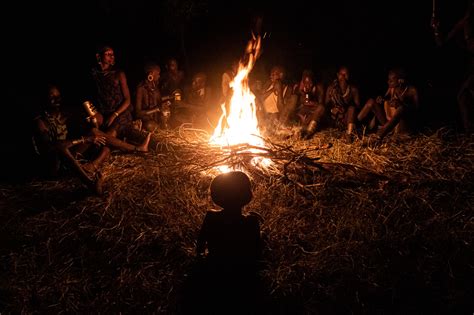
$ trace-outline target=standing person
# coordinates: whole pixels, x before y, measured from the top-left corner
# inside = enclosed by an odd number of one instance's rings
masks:
[[[354,131],[355,131],[356,111],[360,106],[360,102],[359,91],[357,87],[350,83],[349,78],[349,69],[343,65],[337,72],[337,77],[327,89],[326,94],[325,106],[327,111],[331,114],[331,119],[334,125],[345,128],[346,130],[346,136],[350,142]]]
[[[129,128],[131,128],[132,117],[131,112],[131,98],[126,76],[123,71],[115,67],[115,59],[114,50],[109,46],[105,45],[98,48],[96,54],[97,66],[92,69],[92,76],[95,88],[94,99],[93,103],[98,107],[99,111],[104,117],[104,122],[101,128],[111,135],[121,138],[125,136]]]
[[[433,11],[433,17],[431,22],[431,26],[434,32],[436,43],[440,46],[459,36],[462,36],[463,49],[468,53],[468,61],[466,67],[465,66],[466,71],[464,79],[459,89],[457,97],[458,107],[462,122],[463,128],[466,133],[472,133],[474,130],[474,0],[469,0],[465,15],[456,23],[448,34],[444,36],[440,31],[439,27],[440,25],[439,21]]]

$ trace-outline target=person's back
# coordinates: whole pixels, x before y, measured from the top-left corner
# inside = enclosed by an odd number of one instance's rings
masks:
[[[207,245],[209,253],[207,257],[217,263],[245,265],[254,264],[258,257],[260,235],[258,218],[255,215],[229,214],[225,211],[209,211],[206,215],[203,225],[203,231],[207,240]]]
[[[223,209],[219,211],[207,211],[198,237],[196,250],[199,258],[199,264],[192,274],[184,295],[185,301],[183,301],[184,313],[222,313],[231,314],[254,313],[259,302],[260,282],[257,271],[257,264],[260,254],[260,233],[259,218],[255,215],[242,215],[242,208],[251,201],[252,195],[249,177],[242,172],[236,171],[218,175],[212,182],[210,187],[212,200]]]
[[[204,219],[198,239],[197,248],[198,255],[204,255],[207,249],[208,253],[207,258],[213,263],[229,265],[238,265],[247,266],[255,264],[259,256],[260,240],[260,230],[258,218],[253,215],[242,215],[242,207],[250,202],[252,197],[249,178],[242,172],[231,172],[217,176],[211,184],[211,195],[214,202],[224,209],[220,211],[208,211]]]

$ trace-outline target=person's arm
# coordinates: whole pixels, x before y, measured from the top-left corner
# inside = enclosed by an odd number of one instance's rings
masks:
[[[38,136],[40,140],[46,147],[48,151],[53,151],[54,149],[54,145],[50,140],[48,128],[45,122],[40,118],[39,117],[36,121],[36,128]]]
[[[332,85],[328,87],[325,95],[325,99],[324,106],[328,108],[329,108],[332,101],[331,98],[332,93],[333,89],[333,87]]]
[[[284,98],[283,93],[284,87],[283,83],[279,80],[275,82],[274,87],[274,92],[277,96],[277,107],[280,113],[283,110],[284,106]]]
[[[350,89],[352,89],[353,102],[356,108],[360,108],[360,96],[359,91],[357,87],[354,86]]]
[[[324,103],[324,88],[322,84],[317,84],[316,87],[317,98],[317,102],[319,105],[323,105]]]
[[[126,76],[124,72],[120,72],[119,75],[119,79],[124,99],[122,103],[116,111],[118,115],[122,114],[123,112],[127,110],[131,103],[131,98],[129,88],[127,82]]]
[[[232,79],[230,77],[227,73],[226,71],[222,76],[221,84],[222,94],[224,99],[227,99],[230,89],[230,83]]]
[[[142,86],[138,85],[136,90],[135,105],[135,113],[137,118],[144,118],[147,116],[146,115],[145,111],[142,110],[144,94],[144,89]]]

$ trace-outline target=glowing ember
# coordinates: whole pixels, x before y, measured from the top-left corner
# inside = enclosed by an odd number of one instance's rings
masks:
[[[248,59],[245,64],[241,61],[239,64],[239,68],[237,73],[230,85],[233,90],[233,93],[229,105],[223,104],[221,106],[223,112],[216,127],[212,136],[209,141],[212,144],[227,148],[234,145],[245,144],[261,147],[265,147],[265,143],[261,137],[256,113],[255,95],[250,91],[248,83],[248,76],[254,65],[259,54],[260,46],[260,36],[250,42],[247,48]],[[255,157],[252,161],[254,165],[259,165],[263,167],[270,165],[271,161],[267,158]],[[231,170],[226,165],[220,168],[220,172],[227,172]],[[257,149],[250,149],[247,151],[257,153],[262,151]]]

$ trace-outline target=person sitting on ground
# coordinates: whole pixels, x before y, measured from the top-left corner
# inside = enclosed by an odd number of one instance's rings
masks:
[[[101,131],[95,127],[95,117],[88,120],[89,126],[89,130],[83,130],[83,136],[76,139],[70,139],[68,136],[68,115],[61,109],[61,94],[57,86],[52,85],[48,87],[47,101],[43,113],[38,116],[34,119],[34,126],[33,143],[41,164],[46,169],[49,176],[58,176],[62,166],[71,167],[85,185],[97,194],[101,194],[103,179],[101,173],[98,171],[100,166],[107,158],[110,152],[110,147],[118,148],[124,151],[133,152],[148,152],[149,135],[140,146],[136,146],[129,144]],[[82,157],[89,157],[89,161],[84,162]]]
[[[310,139],[316,131],[323,117],[325,110],[324,105],[324,88],[322,83],[315,83],[313,77],[313,72],[310,70],[304,70],[300,82],[293,87],[293,94],[297,96],[296,109],[297,116],[302,126],[300,137],[303,139]]]
[[[223,104],[224,103],[229,103],[232,96],[232,88],[230,85],[237,73],[239,66],[239,61],[238,59],[234,59],[231,64],[229,68],[225,70],[221,77],[221,95],[219,99],[219,105]]]
[[[343,66],[338,69],[337,77],[327,89],[325,102],[326,110],[330,114],[332,125],[346,129],[346,135],[350,138],[355,130],[356,112],[360,105],[359,91],[357,87],[350,83],[349,78],[349,71],[347,67]]]
[[[206,125],[207,119],[207,114],[213,104],[213,97],[211,88],[207,84],[207,75],[203,72],[198,72],[193,77],[191,85],[184,95],[184,100],[180,102],[176,102],[175,112],[172,119],[178,124],[187,123],[191,123],[203,127]]]
[[[165,66],[165,71],[162,76],[161,85],[161,89],[162,95],[167,96],[174,95],[177,91],[182,92],[184,87],[184,81],[185,77],[183,71],[179,69],[178,61],[174,58],[169,58]]]
[[[162,99],[159,87],[159,83],[161,68],[155,63],[148,63],[144,68],[146,77],[138,85],[136,89],[135,108],[136,118],[141,120],[143,129],[152,132],[159,128],[160,126],[164,127],[165,123],[164,121],[165,115],[162,113],[166,113],[167,106],[166,102],[162,102]]]
[[[277,125],[279,121],[286,122],[287,118],[285,115],[288,116],[286,103],[291,93],[291,89],[284,82],[285,72],[282,66],[274,66],[271,70],[269,80],[265,82],[261,90],[261,94],[258,97],[260,108],[267,126],[272,129]]]
[[[114,50],[109,45],[103,45],[98,48],[96,54],[97,66],[92,69],[92,75],[94,86],[92,101],[97,107],[99,111],[104,117],[104,122],[100,128],[113,136],[121,138],[125,137],[128,131],[132,126],[132,117],[130,105],[131,103],[131,98],[125,73],[121,70],[115,67],[115,59]]]
[[[378,96],[375,100],[372,98],[368,100],[357,116],[358,121],[363,122],[372,111],[374,113],[379,125],[376,137],[380,140],[382,139],[395,129],[396,132],[405,133],[409,133],[411,128],[409,124],[410,119],[414,116],[419,107],[419,99],[417,89],[413,86],[407,84],[405,71],[400,68],[389,70],[388,77],[388,88],[384,96]]]

